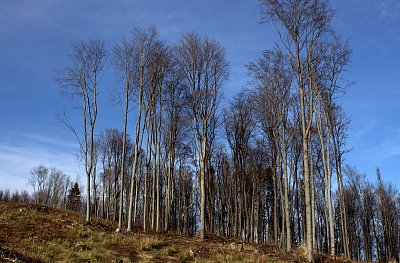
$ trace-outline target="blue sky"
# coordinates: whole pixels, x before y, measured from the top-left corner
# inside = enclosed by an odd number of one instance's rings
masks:
[[[183,33],[193,31],[215,38],[226,48],[227,57],[230,62],[230,80],[225,87],[225,97],[229,98],[246,85],[248,80],[245,65],[259,57],[263,50],[271,48],[278,39],[272,25],[258,25],[259,11],[257,0],[169,0],[119,0],[113,1],[95,0],[2,0],[0,6],[0,188],[21,189],[28,188],[27,181],[31,167],[42,163],[62,169],[74,178],[79,175],[83,178],[83,167],[78,164],[76,156],[78,148],[73,136],[55,117],[65,109],[73,114],[69,101],[60,95],[58,84],[54,80],[55,71],[68,64],[67,56],[73,41],[97,38],[104,40],[109,48],[130,32],[133,26],[156,25],[163,40],[172,45]],[[347,162],[374,179],[376,166],[380,167],[384,179],[400,186],[400,54],[400,2],[396,0],[335,0],[330,3],[338,12],[333,24],[339,35],[349,40],[353,53],[352,60],[345,78],[356,83],[351,86],[342,100],[346,112],[351,118],[348,146],[352,151],[345,156]],[[121,111],[109,99],[113,91],[118,89],[118,83],[114,81],[114,70],[109,68],[101,86],[98,126],[100,130],[106,127],[122,127]],[[79,124],[79,119],[72,120]]]

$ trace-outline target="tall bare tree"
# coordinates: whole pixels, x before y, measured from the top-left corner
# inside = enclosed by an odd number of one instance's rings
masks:
[[[98,94],[98,86],[102,76],[107,59],[107,51],[104,42],[99,40],[91,40],[87,41],[81,41],[73,44],[73,53],[69,56],[72,64],[59,72],[57,78],[61,85],[63,93],[78,99],[78,104],[82,115],[83,129],[82,135],[65,116],[61,120],[74,134],[80,146],[80,150],[84,160],[87,181],[86,186],[86,223],[90,223],[91,217],[90,207],[91,203],[90,193],[91,177],[94,171],[95,145],[95,126],[97,118],[98,110],[97,98]]]
[[[238,238],[243,238],[241,233],[245,232],[244,238],[248,239],[252,234],[249,227],[251,219],[250,221],[248,210],[250,201],[247,195],[250,188],[246,182],[247,181],[248,167],[251,140],[254,133],[256,122],[251,97],[248,91],[242,91],[236,95],[231,105],[224,112],[225,133],[232,152],[232,157],[234,173],[234,177],[237,182],[236,208],[235,218],[237,219],[235,223],[236,233]],[[243,225],[242,222],[246,222]]]
[[[187,129],[185,124],[186,120],[184,112],[185,101],[184,100],[184,92],[182,82],[182,71],[180,68],[174,55],[175,50],[171,50],[169,54],[169,64],[164,97],[164,126],[163,139],[166,150],[168,170],[166,173],[166,182],[165,207],[164,230],[168,232],[170,225],[171,213],[172,206],[174,202],[174,186],[177,156],[179,148],[183,148],[185,137],[187,133]]]
[[[125,176],[126,154],[127,128],[129,107],[129,103],[131,99],[133,81],[134,57],[134,48],[132,42],[127,40],[122,40],[121,43],[116,45],[114,49],[114,56],[113,61],[116,68],[120,74],[121,80],[124,85],[124,92],[123,115],[123,133],[122,156],[121,181],[120,188],[119,218],[117,232],[121,231],[122,227],[123,211],[123,199]],[[122,105],[122,99],[121,102]]]
[[[193,130],[196,140],[199,156],[200,178],[200,236],[203,240],[206,235],[205,230],[206,208],[205,204],[206,200],[205,177],[207,172],[207,161],[209,137],[210,122],[217,109],[221,88],[228,78],[228,64],[226,60],[224,50],[219,43],[214,40],[210,40],[207,38],[200,38],[196,33],[189,33],[182,37],[177,47],[178,62],[183,71],[184,77],[184,83],[187,94],[189,113],[193,121]]]
[[[316,90],[314,80],[315,76],[318,72],[318,65],[315,65],[315,57],[318,45],[330,31],[330,24],[333,14],[332,10],[328,6],[328,1],[324,0],[261,0],[263,11],[263,22],[272,22],[276,27],[282,43],[287,51],[297,84],[300,101],[300,108],[303,154],[303,159],[305,190],[306,220],[306,231],[307,257],[310,262],[313,261],[312,215],[311,202],[310,180],[309,139],[310,131],[313,121],[313,108]]]
[[[135,223],[138,209],[139,175],[138,177],[138,156],[141,148],[145,125],[148,115],[150,109],[150,105],[145,105],[145,95],[151,93],[151,89],[153,82],[153,71],[157,49],[161,46],[161,42],[157,39],[157,31],[153,26],[146,29],[140,28],[135,28],[133,32],[133,54],[134,58],[133,69],[133,88],[135,92],[137,103],[137,116],[135,133],[134,154],[133,166],[131,178],[129,206],[128,209],[128,221],[127,232],[131,231],[132,225],[132,219]]]
[[[289,171],[288,154],[289,148],[289,133],[288,133],[290,121],[289,110],[291,106],[292,95],[291,92],[292,74],[287,59],[278,47],[276,50],[264,52],[263,57],[255,62],[248,65],[248,69],[253,79],[256,89],[256,98],[258,115],[262,124],[264,132],[272,134],[274,144],[273,148],[277,150],[279,164],[278,165],[280,171],[283,171],[284,178],[283,185],[279,188],[284,191],[280,199],[285,203],[282,207],[283,212],[282,229],[286,228],[286,248],[289,253],[291,250],[291,239],[292,233],[290,220],[291,216],[289,201],[289,186],[290,182],[288,173]]]

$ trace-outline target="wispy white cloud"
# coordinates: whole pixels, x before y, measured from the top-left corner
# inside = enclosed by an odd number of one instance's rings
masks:
[[[30,170],[34,167],[40,164],[44,164],[50,167],[56,167],[62,170],[73,178],[82,173],[82,169],[80,166],[75,154],[76,150],[66,150],[66,147],[56,147],[64,144],[55,138],[45,138],[38,134],[32,134],[30,140],[24,140],[25,143],[0,142],[0,188],[14,190],[29,189],[28,183],[28,179],[30,175]],[[64,146],[67,145],[69,147],[70,143],[65,143]]]
[[[400,141],[393,141],[389,142],[385,141],[365,151],[365,154],[367,158],[367,160],[374,161],[381,160],[389,158],[392,158],[400,155]]]
[[[352,129],[350,135],[350,139],[351,143],[357,145],[356,153],[357,157],[365,161],[374,161],[383,160],[388,158],[392,158],[400,155],[400,128],[396,127],[389,128],[381,127],[384,125],[376,120],[371,119],[362,123],[358,129]]]
[[[76,149],[79,147],[78,143],[70,142],[59,138],[51,137],[40,134],[27,133],[22,135],[24,136],[32,141],[46,145],[50,145],[57,146],[72,148]]]

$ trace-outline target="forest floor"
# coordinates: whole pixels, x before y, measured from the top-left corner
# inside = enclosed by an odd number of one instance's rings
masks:
[[[116,225],[110,221],[96,220],[90,225],[84,225],[84,216],[68,210],[58,209],[40,205],[31,205],[0,202],[0,262],[107,262],[111,263],[142,262],[289,262],[306,262],[304,248],[300,247],[296,248],[293,253],[287,253],[270,244],[261,245],[241,242],[237,240],[217,237],[209,238],[203,241],[197,238],[165,233],[153,233],[145,234],[137,229],[129,233],[115,233]],[[320,255],[317,261],[326,262],[328,258]]]

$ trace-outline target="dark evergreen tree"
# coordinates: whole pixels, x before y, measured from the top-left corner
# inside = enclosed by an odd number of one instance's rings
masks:
[[[68,199],[67,208],[74,211],[79,212],[81,208],[81,193],[79,188],[79,184],[76,182],[73,187],[69,190]]]

